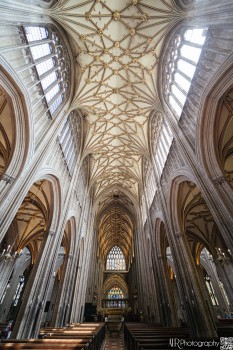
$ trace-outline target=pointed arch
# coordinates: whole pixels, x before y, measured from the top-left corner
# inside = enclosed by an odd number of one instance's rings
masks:
[[[116,246],[112,247],[107,256],[106,263],[106,270],[126,270],[126,262],[125,257],[122,251],[119,246]]]

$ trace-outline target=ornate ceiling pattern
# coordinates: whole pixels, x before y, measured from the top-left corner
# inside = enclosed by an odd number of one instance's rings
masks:
[[[162,107],[157,93],[157,65],[164,37],[173,26],[184,17],[184,13],[178,8],[173,0],[107,0],[89,0],[85,1],[69,0],[60,0],[49,10],[49,15],[62,25],[71,38],[71,42],[76,60],[76,91],[71,109],[78,108],[83,110],[85,114],[85,119],[88,126],[84,148],[84,155],[91,154],[91,183],[94,187],[96,196],[100,195],[106,188],[115,187],[126,188],[137,197],[138,193],[138,186],[142,178],[142,157],[148,154],[148,120],[152,110],[162,111]]]
[[[126,259],[126,263],[128,263],[127,259],[130,248],[132,243],[133,227],[132,222],[130,218],[126,213],[124,207],[116,205],[110,208],[103,214],[99,224],[99,238],[100,250],[106,260],[107,255],[113,246],[119,246],[121,249]]]
[[[44,238],[44,233],[46,232],[50,215],[51,193],[51,189],[49,184],[47,180],[43,180],[35,183],[31,188],[20,207],[13,222],[17,223],[17,229],[18,235],[15,244],[17,247],[18,252],[25,247],[28,247],[32,256],[32,261],[34,262],[38,254],[40,246]]]

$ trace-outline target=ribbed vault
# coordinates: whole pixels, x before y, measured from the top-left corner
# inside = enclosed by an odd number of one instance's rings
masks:
[[[104,297],[107,298],[107,294],[110,289],[115,285],[119,285],[118,286],[123,292],[125,297],[129,296],[128,295],[128,289],[127,284],[123,277],[119,274],[113,274],[106,278],[106,279],[104,283]]]
[[[117,204],[111,206],[102,216],[99,225],[99,238],[100,250],[104,257],[104,261],[105,261],[108,253],[113,246],[118,246],[122,251],[126,259],[126,265],[128,262],[128,257],[132,242],[133,224],[131,220],[124,207],[120,206],[116,203]]]
[[[184,16],[183,12],[177,7],[174,0],[89,0],[85,1],[71,0],[59,0],[52,8],[48,10],[48,14],[58,22],[68,33],[76,60],[75,93],[71,109],[77,108],[83,110],[86,114],[85,119],[88,127],[84,147],[84,155],[90,154],[91,183],[94,187],[95,196],[100,195],[104,189],[116,184],[129,190],[138,197],[138,185],[142,178],[142,157],[148,154],[148,121],[151,110],[161,111],[162,107],[157,92],[157,66],[164,37]]]
[[[97,221],[100,246],[100,251],[105,260],[110,249],[116,245],[120,247],[128,264],[130,259],[134,219],[139,196],[139,189],[142,182],[143,158],[149,156],[149,120],[152,112],[158,112],[160,120],[163,110],[157,89],[158,79],[158,63],[165,35],[186,15],[176,4],[175,0],[89,0],[85,1],[71,0],[58,0],[54,6],[48,10],[49,16],[55,19],[66,31],[75,57],[75,93],[70,109],[82,109],[86,125],[86,131],[83,149],[83,159],[89,154],[90,166],[90,185],[93,189],[95,202],[98,206]]]

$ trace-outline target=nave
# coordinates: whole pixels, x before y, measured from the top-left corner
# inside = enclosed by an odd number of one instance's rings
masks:
[[[0,0],[0,326],[2,342],[39,346],[48,342],[55,347],[59,338],[39,339],[40,333],[50,329],[56,338],[75,331],[82,347],[93,332],[102,332],[96,324],[103,325],[106,336],[106,346],[113,346],[117,337],[112,331],[115,325],[123,338],[122,322],[130,329],[130,323],[136,327],[129,330],[135,340],[141,331],[143,339],[156,324],[160,332],[183,328],[194,339],[216,339],[227,330],[233,319],[233,48],[233,0]],[[124,328],[125,344],[131,344],[131,337]],[[75,339],[69,338],[69,347],[75,346]],[[157,328],[151,332],[157,339]]]
[[[109,328],[108,321],[104,323],[88,323],[72,324],[67,327],[58,328],[50,327],[41,328],[39,335],[39,339],[24,339],[18,340],[10,339],[2,340],[0,344],[0,349],[5,349],[14,350],[19,349],[38,350],[63,349],[73,350],[77,349],[82,350],[158,350],[162,349],[167,350],[172,348],[181,349],[179,348],[188,349],[207,348],[211,350],[216,349],[223,349],[222,345],[232,347],[232,342],[233,322],[219,326],[218,331],[219,337],[213,338],[192,338],[187,328],[183,327],[164,327],[160,324],[136,323],[126,323],[122,324],[120,330],[116,321],[112,322],[112,328]]]

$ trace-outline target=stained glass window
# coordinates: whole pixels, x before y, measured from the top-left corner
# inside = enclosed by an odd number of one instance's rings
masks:
[[[118,246],[114,246],[110,251],[107,257],[106,268],[106,270],[126,270],[126,265],[124,256],[121,250]]]
[[[107,299],[123,299],[124,297],[122,290],[116,285],[114,285],[108,292]]]

